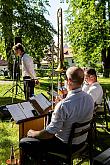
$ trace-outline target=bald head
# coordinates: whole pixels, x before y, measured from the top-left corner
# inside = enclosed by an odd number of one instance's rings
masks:
[[[73,67],[68,68],[66,72],[67,78],[71,80],[74,84],[78,85],[82,85],[82,84],[84,80],[84,73],[83,69],[73,66]]]

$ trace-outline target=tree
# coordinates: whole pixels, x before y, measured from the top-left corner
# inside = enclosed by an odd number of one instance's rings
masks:
[[[67,12],[67,18],[68,22],[66,31],[68,35],[67,34],[67,39],[70,43],[73,51],[74,57],[78,65],[89,67],[87,66],[95,67],[99,66],[99,62],[101,66],[103,61],[104,67],[104,73],[106,73],[106,69],[108,72],[110,67],[110,62],[109,45],[110,45],[109,38],[110,33],[109,32],[109,23],[110,15],[109,11],[107,7],[109,0],[107,1],[103,0],[99,1],[91,0],[71,0],[70,2],[69,9]],[[107,75],[106,75],[104,76],[109,76]]]
[[[1,37],[5,39],[5,43],[7,60],[10,60],[11,55],[11,51],[15,41],[14,41],[16,36],[18,36],[22,38],[22,42],[25,46],[30,55],[34,57],[35,59],[39,59],[39,63],[40,62],[40,58],[42,58],[44,54],[43,53],[44,48],[51,43],[52,37],[53,39],[53,34],[56,33],[56,32],[53,27],[48,20],[44,17],[44,13],[47,12],[45,5],[49,5],[48,2],[49,1],[43,0],[17,0],[0,0],[0,23],[2,31],[2,33],[0,33]]]

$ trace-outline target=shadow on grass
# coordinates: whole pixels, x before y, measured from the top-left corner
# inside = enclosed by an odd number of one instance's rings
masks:
[[[103,151],[109,147],[110,147],[110,132],[106,131],[105,127],[104,129],[103,127],[103,132],[98,130],[97,131],[97,135],[98,145],[100,148],[101,150],[102,148],[102,152]],[[101,130],[102,130],[102,129],[101,128]]]
[[[97,124],[100,125],[106,125],[106,120],[107,120],[109,126],[110,120],[110,115],[106,115],[108,116],[105,118],[105,115],[97,115],[96,118]]]
[[[109,132],[104,128],[99,128],[98,130],[97,128],[95,143],[94,154],[93,152],[94,157],[101,153],[107,149],[110,148],[110,132]]]
[[[52,88],[52,85],[51,80],[47,80],[49,81],[44,83],[42,81],[40,84],[40,89],[43,90],[47,90]],[[56,82],[54,82],[53,87],[56,91],[57,90],[57,86],[58,86]]]
[[[103,84],[101,83],[104,93],[105,91],[109,91],[110,93],[110,84]]]
[[[7,105],[12,104],[12,97],[0,97],[0,106],[5,105]],[[23,99],[13,98],[13,103],[18,103],[24,101]]]

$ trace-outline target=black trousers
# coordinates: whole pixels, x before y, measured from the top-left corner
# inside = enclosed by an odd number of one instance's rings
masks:
[[[32,80],[30,76],[26,76],[24,78],[23,76],[24,86],[25,99],[28,100],[30,96],[31,98],[34,94],[35,81],[33,78]]]
[[[20,149],[22,152],[22,154],[21,165],[25,165],[29,164],[27,162],[27,158],[31,158],[31,160],[35,159],[38,165],[40,164],[41,165],[43,164],[41,163],[43,159],[47,158],[48,161],[48,158],[47,152],[53,152],[62,153],[66,153],[68,152],[68,148],[67,144],[64,143],[59,139],[55,137],[51,139],[44,139],[42,140],[34,138],[24,138],[20,140],[20,145],[19,143]],[[81,145],[73,145],[73,151],[75,151],[80,147],[81,147],[82,143]],[[53,165],[54,165],[55,162],[56,164],[56,160],[50,164]],[[49,162],[46,164],[49,165],[50,165]],[[30,165],[33,163],[31,162],[29,165]],[[34,165],[34,163],[32,164]]]

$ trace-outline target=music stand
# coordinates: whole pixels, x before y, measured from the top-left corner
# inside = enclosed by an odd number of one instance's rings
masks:
[[[15,77],[14,73],[15,75],[15,64],[16,60],[15,55],[11,56],[13,57],[13,83],[12,87],[3,94],[4,97],[8,92],[10,92],[12,90],[11,94],[12,92],[12,102],[13,104],[13,99],[14,89],[16,86],[16,91],[15,95],[19,94],[18,93],[18,88],[20,88],[23,93],[24,91],[18,83],[18,73],[16,73],[16,78]],[[16,83],[15,82],[16,79]]]

